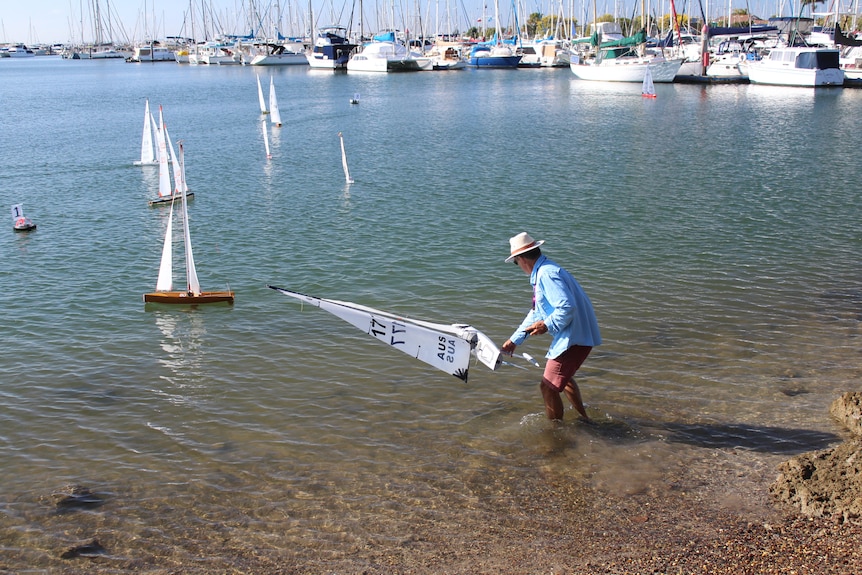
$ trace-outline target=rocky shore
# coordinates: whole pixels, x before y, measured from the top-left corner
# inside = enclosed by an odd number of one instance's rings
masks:
[[[101,574],[143,573],[152,575],[222,573],[274,574],[423,575],[458,574],[518,575],[531,574],[570,575],[682,575],[707,574],[758,575],[847,574],[862,573],[862,485],[860,481],[862,394],[844,394],[832,405],[831,414],[851,432],[846,442],[825,450],[798,455],[782,463],[774,455],[766,459],[741,449],[702,450],[710,465],[665,462],[662,473],[634,489],[627,477],[617,481],[575,480],[559,468],[539,469],[540,477],[500,476],[503,470],[476,470],[495,480],[476,483],[476,499],[459,510],[431,510],[407,525],[383,514],[333,518],[332,532],[353,534],[339,545],[292,539],[270,524],[261,540],[261,528],[207,524],[192,541],[181,537],[161,547],[105,529],[90,530],[78,543],[50,550],[32,565],[49,572]],[[82,488],[50,501],[58,508],[101,509],[101,500]],[[21,572],[27,557],[11,553],[0,557],[0,574]]]

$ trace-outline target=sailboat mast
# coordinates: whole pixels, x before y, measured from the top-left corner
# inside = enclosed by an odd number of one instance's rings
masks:
[[[182,183],[181,188],[184,240],[186,263],[187,291],[195,296],[200,296],[201,290],[196,271],[192,250],[188,218],[187,203],[185,188],[185,179],[184,156],[183,143],[179,141],[179,155],[180,171]]]

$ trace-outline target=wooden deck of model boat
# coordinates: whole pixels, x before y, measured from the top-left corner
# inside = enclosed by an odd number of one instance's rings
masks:
[[[234,300],[234,291],[205,291],[196,296],[184,291],[164,291],[147,293],[143,295],[144,302],[151,303],[190,305],[214,303],[223,303],[233,304]]]

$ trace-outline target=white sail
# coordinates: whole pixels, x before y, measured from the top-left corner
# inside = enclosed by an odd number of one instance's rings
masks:
[[[642,94],[644,97],[655,98],[656,96],[651,70],[648,64],[645,71],[642,87]]]
[[[272,155],[271,157],[268,135],[266,121],[265,119],[261,122],[264,141],[266,154],[266,159],[271,159]]]
[[[172,201],[166,230],[156,287],[156,291],[170,291],[173,289],[172,266],[172,233],[173,211],[173,203]]]
[[[16,204],[11,206],[11,213],[13,221],[19,218],[24,217],[23,211],[22,204]]]
[[[169,197],[172,193],[168,163],[168,157],[165,130],[163,119],[162,109],[160,105],[160,116],[158,125],[159,127],[157,139],[158,143],[159,156],[158,160],[159,164],[159,186],[158,193],[159,197]]]
[[[157,163],[156,158],[156,152],[153,139],[154,127],[152,124],[152,117],[147,99],[145,102],[145,111],[142,138],[140,160],[134,164],[141,165],[154,165]]]
[[[187,187],[181,190],[180,185],[185,185],[185,181],[180,172],[180,167],[165,123],[164,128],[164,134],[170,153],[170,159],[173,169],[174,186],[172,192],[175,195],[180,193],[180,191],[187,191]]]
[[[342,134],[340,131],[338,134],[340,140],[342,163],[346,181],[346,183],[351,184],[355,182],[350,176],[347,161],[343,138]]]
[[[277,127],[281,127],[282,123],[278,106],[274,84],[272,76],[271,77],[269,96],[270,117],[271,123]]]
[[[262,114],[266,114],[268,113],[259,77],[257,74],[257,83],[260,109]]]
[[[179,159],[181,179],[180,189],[183,190],[182,197],[182,209],[185,253],[187,284],[187,291],[196,296],[200,296],[201,292],[200,284],[197,275],[192,250],[188,218],[187,202],[185,190],[185,174],[183,145],[180,141],[179,146]]]
[[[472,353],[484,364],[493,370],[501,364],[500,351],[489,338],[471,326],[460,324],[447,325],[399,317],[390,313],[353,303],[318,298],[272,286],[267,287],[325,310],[331,313],[384,343],[434,367],[459,378],[466,382]]]

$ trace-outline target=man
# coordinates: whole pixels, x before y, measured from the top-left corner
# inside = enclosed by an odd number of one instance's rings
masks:
[[[518,328],[501,348],[504,353],[510,354],[530,336],[550,333],[553,338],[547,355],[548,359],[540,386],[544,400],[548,419],[559,420],[563,418],[564,409],[560,394],[564,392],[574,407],[585,421],[590,421],[583,404],[579,389],[574,379],[575,374],[594,346],[602,344],[599,329],[591,302],[579,284],[570,273],[543,255],[539,247],[544,241],[535,241],[526,231],[510,238],[510,255],[505,262],[513,261],[530,279],[534,294],[532,308]]]

